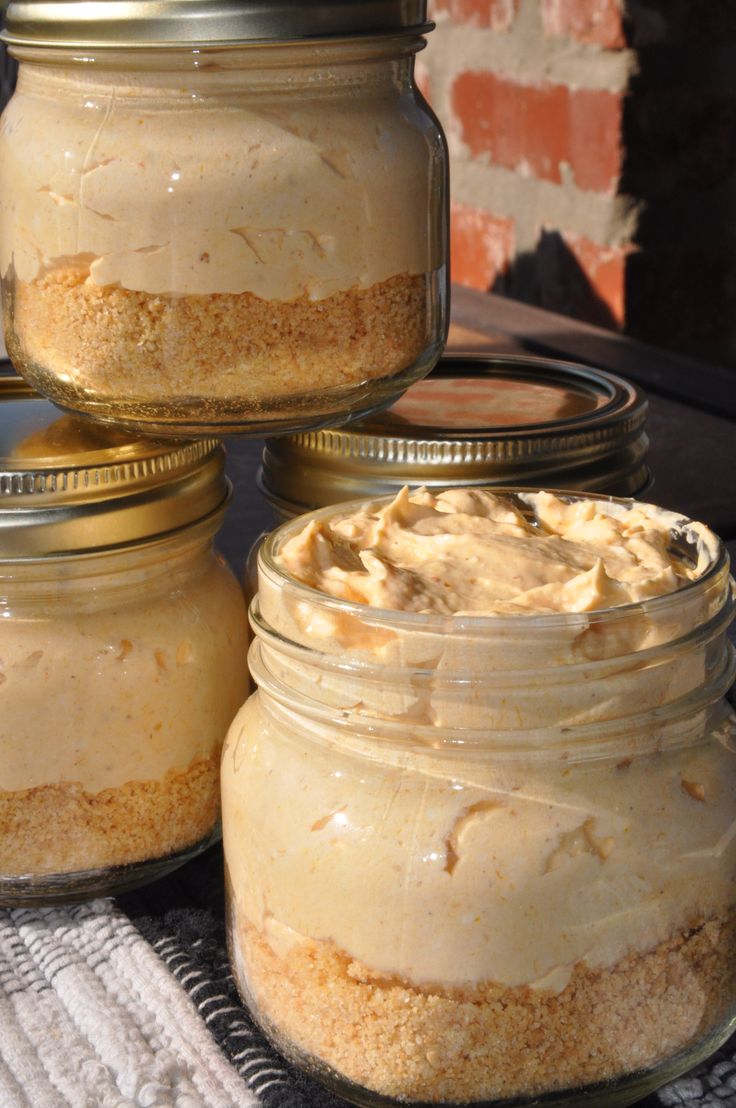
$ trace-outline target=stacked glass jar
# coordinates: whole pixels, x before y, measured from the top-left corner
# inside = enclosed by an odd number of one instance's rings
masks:
[[[0,378],[0,876],[0,905],[81,898],[135,886],[169,871],[212,843],[219,826],[219,755],[225,733],[246,692],[246,611],[239,585],[212,545],[232,493],[224,472],[224,450],[217,441],[163,442],[97,427],[74,416],[65,416],[16,377]]]
[[[7,348],[20,373],[56,403],[106,421],[160,433],[260,432],[331,424],[383,406],[431,367],[439,355],[447,330],[447,159],[442,130],[413,83],[414,58],[427,29],[425,0],[336,3],[218,5],[192,0],[162,3],[19,2],[9,5],[5,40],[21,63],[16,92],[4,115],[0,137],[0,258]]]
[[[230,497],[222,446],[210,437],[187,443],[182,436],[309,427],[348,419],[386,404],[437,360],[447,328],[446,154],[441,129],[413,84],[413,61],[429,26],[423,0],[368,4],[214,5],[194,0],[147,3],[12,2],[3,38],[20,65],[17,87],[0,124],[0,268],[7,349],[24,379],[61,407],[96,420],[62,416],[16,379],[5,381],[0,403],[0,450],[4,499],[0,517],[2,596],[0,779],[0,904],[65,899],[134,886],[171,868],[211,842],[218,829],[218,758],[228,725],[246,695],[246,618],[242,595],[211,544]]]

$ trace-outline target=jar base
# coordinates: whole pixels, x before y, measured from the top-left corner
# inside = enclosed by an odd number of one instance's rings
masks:
[[[16,369],[30,385],[65,412],[129,431],[172,438],[207,436],[260,437],[282,433],[314,431],[342,425],[371,415],[391,405],[406,388],[431,371],[441,352],[439,345],[408,372],[378,380],[368,379],[356,384],[256,404],[247,398],[177,397],[159,401],[136,400],[129,397],[105,397],[91,391],[72,387],[17,354],[13,359]]]
[[[241,993],[279,1050],[346,1099],[375,1108],[398,1103],[492,1105],[565,1104],[626,1105],[703,1059],[728,1034],[734,1021],[732,975],[733,921],[717,918],[675,936],[643,956],[634,953],[603,970],[579,965],[561,993],[500,986],[491,982],[449,994],[379,973],[327,942],[311,939],[279,945],[278,920],[269,924],[268,933],[238,915],[231,895],[229,938],[231,963]]]
[[[165,857],[84,871],[38,875],[0,876],[0,908],[10,908],[81,902],[98,897],[115,895],[130,891],[151,883],[169,874],[206,850],[220,838],[219,824],[209,835],[190,846]]]
[[[690,1045],[664,1063],[623,1077],[576,1088],[500,1099],[473,1101],[421,1101],[404,1098],[400,1099],[374,1092],[346,1078],[319,1059],[284,1041],[268,1020],[257,1014],[246,994],[243,998],[254,1021],[272,1044],[289,1062],[337,1096],[361,1108],[396,1108],[399,1104],[414,1108],[497,1108],[610,1108],[627,1108],[688,1071],[718,1050],[736,1030],[736,1011],[725,1024],[696,1043]],[[239,992],[244,992],[238,982]]]
[[[367,416],[391,404],[404,390],[431,370],[441,355],[444,336],[428,326],[427,304],[444,301],[442,274],[435,272],[429,275],[401,276],[357,294],[359,303],[343,318],[345,307],[333,308],[336,322],[330,329],[326,302],[296,302],[283,308],[244,293],[249,312],[257,309],[265,334],[254,349],[250,315],[238,322],[237,303],[223,316],[221,300],[214,296],[215,324],[203,329],[195,322],[203,306],[196,297],[194,325],[180,298],[169,298],[174,317],[158,329],[150,351],[140,335],[148,314],[138,298],[162,300],[121,289],[98,289],[81,280],[83,275],[49,278],[51,291],[7,277],[3,280],[3,309],[6,347],[18,373],[33,387],[64,410],[130,430],[163,436],[241,435],[252,436],[327,428]],[[288,343],[279,330],[278,317],[281,310],[297,312],[298,319],[288,325]],[[75,315],[70,299],[69,280],[83,298]],[[124,336],[111,331],[110,319],[127,319]],[[107,297],[131,297],[134,305],[112,303],[103,311]],[[371,307],[359,307],[366,296]],[[298,323],[304,310],[310,319]]]

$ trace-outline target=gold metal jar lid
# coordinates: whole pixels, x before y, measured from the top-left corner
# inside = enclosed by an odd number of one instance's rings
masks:
[[[217,440],[181,441],[147,439],[62,413],[16,376],[0,377],[0,561],[36,559],[102,551],[137,545],[159,539],[222,510],[230,498],[230,484],[224,473],[224,448]]]
[[[648,444],[645,428],[647,402],[636,386],[604,371],[539,357],[478,355],[444,356],[430,376],[412,386],[390,409],[342,428],[267,439],[258,480],[262,492],[282,515],[292,515],[345,500],[389,494],[406,484],[434,487],[504,485],[525,485],[633,496],[643,491],[651,483],[645,460]]]
[[[90,0],[12,0],[8,6],[2,38],[9,46],[28,46],[102,48],[170,48],[219,47],[407,33],[420,34],[432,28],[426,17],[426,0],[251,0]]]

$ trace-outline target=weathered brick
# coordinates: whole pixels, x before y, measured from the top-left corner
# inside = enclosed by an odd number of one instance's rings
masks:
[[[609,49],[620,49],[626,46],[626,39],[619,0],[541,0],[541,12],[544,30],[547,35],[573,38],[581,42],[599,45]]]
[[[546,228],[539,237],[535,252],[535,267],[538,289],[538,302],[547,309],[603,326],[618,327],[625,323],[626,269],[631,246],[612,247],[599,244],[577,233]]]
[[[490,289],[498,277],[507,272],[513,256],[515,239],[513,220],[501,218],[471,206],[453,203],[451,210],[451,267],[453,280],[461,284],[484,291]]]
[[[479,27],[489,27],[498,32],[510,31],[518,12],[520,0],[435,0],[429,6],[429,16],[433,17],[440,14],[447,14],[456,22]]]
[[[596,191],[613,191],[620,173],[622,96],[604,90],[572,89],[560,84],[527,85],[500,77],[489,71],[470,70],[457,75],[451,94],[451,103],[462,138],[474,157],[488,157],[493,163],[558,183],[562,182],[562,163],[570,164],[576,182],[581,188]]]
[[[568,141],[569,145],[569,158],[576,184],[581,188],[592,191],[609,192],[614,190],[621,174],[623,161],[623,149],[622,140],[624,99],[621,95],[603,90],[578,89],[569,93]]]

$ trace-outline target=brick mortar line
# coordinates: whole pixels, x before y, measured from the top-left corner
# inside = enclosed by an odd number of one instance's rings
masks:
[[[514,30],[501,33],[488,29],[443,22],[432,32],[421,58],[434,83],[438,83],[443,95],[447,95],[452,82],[459,73],[468,70],[490,70],[501,77],[536,86],[542,83],[561,84],[572,88],[624,92],[638,69],[638,55],[632,50],[609,51],[602,48],[556,38]]]
[[[556,227],[581,234],[597,243],[614,248],[628,245],[637,228],[640,204],[626,196],[614,196],[584,191],[569,183],[560,185],[533,177],[525,177],[516,171],[457,158],[452,163],[452,200],[476,208],[484,209],[483,199],[491,196],[493,200],[491,214],[500,218],[513,218],[516,226],[517,250],[530,249],[538,236],[541,226]]]

